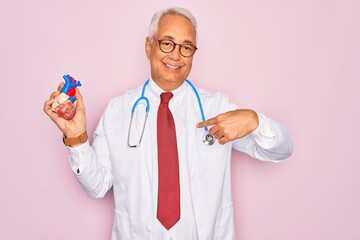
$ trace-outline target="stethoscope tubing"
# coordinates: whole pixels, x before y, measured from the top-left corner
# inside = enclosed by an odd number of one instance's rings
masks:
[[[146,96],[145,98],[145,90],[147,86],[149,83],[149,78],[144,84],[142,89],[142,93],[140,98],[137,99],[132,108],[131,113],[133,114],[135,110],[136,107],[141,100],[145,100],[146,102],[146,112],[148,113],[150,109],[150,105],[149,100]]]
[[[142,92],[140,98],[137,99],[134,104],[131,111],[131,116],[128,134],[128,146],[132,148],[139,147],[142,140],[148,116],[148,114],[150,110],[150,104],[149,99],[145,96],[145,92],[146,88],[149,83],[149,78],[144,84],[142,88]],[[141,134],[138,144],[134,145],[130,145],[130,135],[133,119],[135,109],[138,104],[143,99],[146,103],[146,111],[144,123]],[[197,99],[199,108],[200,109],[201,117],[203,122],[205,121],[205,117],[202,105],[199,94],[195,87],[188,79],[185,80],[192,89]],[[208,127],[206,126],[204,127],[205,133],[203,140],[204,144],[208,145],[212,145],[214,142],[214,136],[209,133],[208,132]]]
[[[186,79],[186,81],[190,86],[193,90],[197,98],[199,107],[200,109],[200,111],[203,123],[205,121],[205,117],[202,105],[199,94],[198,93],[198,92],[195,87],[190,81]],[[206,133],[207,131],[208,133],[208,127],[206,126],[204,128]]]

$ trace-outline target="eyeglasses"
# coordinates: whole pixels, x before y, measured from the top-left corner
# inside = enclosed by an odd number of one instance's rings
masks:
[[[160,40],[154,37],[153,38],[159,42],[159,47],[162,52],[167,53],[171,53],[176,47],[176,45],[179,45],[179,50],[180,54],[184,57],[190,57],[194,54],[197,49],[197,47],[191,44],[179,44],[174,42],[174,41],[167,39]]]

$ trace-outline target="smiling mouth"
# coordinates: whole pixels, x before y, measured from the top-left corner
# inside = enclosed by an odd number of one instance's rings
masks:
[[[176,66],[164,63],[165,66],[169,68],[174,70],[179,69],[182,67],[180,66]]]

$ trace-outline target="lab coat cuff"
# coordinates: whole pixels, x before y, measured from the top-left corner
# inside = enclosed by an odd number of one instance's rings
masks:
[[[262,114],[261,113],[257,113],[259,121],[259,125],[258,126],[251,134],[254,139],[258,145],[264,149],[270,149],[275,147],[277,143],[277,139],[276,134],[274,130],[271,125],[270,121]]]
[[[69,161],[72,169],[74,173],[78,174],[82,172],[81,170],[83,170],[86,166],[86,160],[88,157],[91,150],[90,144],[88,139],[86,142],[78,146],[74,147],[67,147],[68,152],[69,156]]]

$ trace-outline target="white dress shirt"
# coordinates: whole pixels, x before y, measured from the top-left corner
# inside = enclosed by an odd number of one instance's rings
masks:
[[[184,97],[189,88],[188,84],[184,83],[178,88],[172,92],[173,96],[169,103],[169,108],[174,118],[175,124],[178,149],[179,165],[180,189],[180,219],[172,228],[168,230],[162,226],[162,224],[156,219],[154,226],[155,227],[154,232],[155,236],[154,239],[165,240],[198,240],[193,208],[191,199],[186,156],[186,144],[185,106]],[[156,119],[159,103],[160,105],[160,95],[163,91],[154,81],[150,80],[147,90],[147,96],[150,102],[151,108],[156,114],[151,115],[149,119],[151,128],[151,136],[152,142],[157,143],[157,119]],[[152,147],[153,163],[153,199],[157,199],[158,195],[158,172],[157,151],[157,147]],[[154,215],[156,217],[157,201],[154,201]]]

